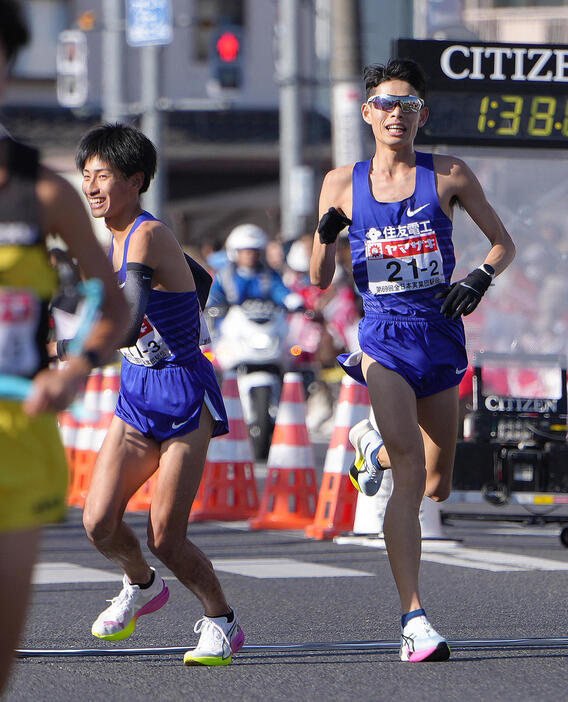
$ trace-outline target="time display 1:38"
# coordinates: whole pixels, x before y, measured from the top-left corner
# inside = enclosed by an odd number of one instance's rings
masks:
[[[503,94],[505,95],[480,96],[479,111],[477,122],[477,129],[482,134],[489,130],[495,130],[496,135],[509,136],[516,136],[524,132],[532,137],[568,136],[568,98],[542,95],[525,95]]]
[[[539,141],[568,146],[568,99],[567,95],[525,94],[509,92],[496,93],[474,92],[461,92],[447,93],[435,92],[426,96],[426,103],[430,110],[430,115],[423,132],[428,139],[443,141],[444,137],[454,140],[493,142],[498,141],[511,141],[536,145]]]

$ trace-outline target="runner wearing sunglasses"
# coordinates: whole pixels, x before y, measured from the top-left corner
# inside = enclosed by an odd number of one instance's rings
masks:
[[[401,96],[384,94],[378,94],[368,97],[367,104],[371,105],[378,110],[390,113],[399,105],[402,111],[406,113],[413,112],[419,112],[424,106],[424,101],[422,98],[412,95]]]
[[[458,386],[468,365],[461,316],[472,313],[495,277],[507,267],[514,257],[515,245],[488,201],[476,177],[464,162],[452,156],[418,152],[413,148],[416,134],[429,118],[424,98],[426,83],[422,68],[412,60],[394,59],[383,65],[368,66],[365,71],[366,101],[361,108],[364,121],[372,127],[376,151],[369,160],[337,168],[325,175],[319,202],[320,221],[314,240],[310,271],[312,282],[322,288],[328,287],[335,271],[336,235],[348,224],[355,281],[363,299],[365,315],[359,326],[360,352],[338,357],[345,371],[368,387],[378,432],[367,419],[352,427],[349,438],[356,448],[356,462],[350,474],[355,487],[368,496],[377,494],[384,469],[392,468],[394,487],[384,515],[384,533],[391,567],[401,602],[401,661],[443,661],[451,656],[446,640],[433,629],[425,615],[419,590],[419,570],[421,547],[419,509],[424,495],[439,502],[449,497],[458,427]],[[484,260],[472,262],[473,270],[465,279],[450,283],[455,264],[452,236],[452,213],[456,204],[465,210],[488,239],[490,247]]]

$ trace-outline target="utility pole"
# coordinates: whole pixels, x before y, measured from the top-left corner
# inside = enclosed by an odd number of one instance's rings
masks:
[[[413,16],[413,38],[418,39],[426,38],[428,34],[427,29],[428,0],[413,0],[412,6]]]
[[[333,166],[337,167],[361,160],[363,156],[363,142],[362,119],[360,110],[363,99],[361,84],[360,24],[359,19],[359,0],[332,0],[332,8],[331,95]]]
[[[160,97],[161,59],[162,48],[159,44],[140,47],[141,57],[141,95],[142,111],[141,130],[155,146],[158,156],[158,164],[155,176],[147,193],[143,195],[144,207],[159,219],[162,214],[164,195],[164,176],[166,172],[164,151],[162,147],[163,117],[162,113],[158,108],[158,101]]]
[[[280,128],[279,140],[280,150],[280,190],[281,234],[283,241],[291,241],[302,234],[302,213],[298,212],[297,201],[293,194],[298,185],[294,182],[302,178],[302,112],[299,73],[300,68],[300,0],[279,0],[279,54],[277,70],[280,84],[279,118]]]
[[[102,4],[103,18],[102,47],[102,89],[101,93],[103,122],[121,122],[125,120],[123,91],[124,87],[123,75],[124,59],[123,55],[124,37],[124,21],[122,12],[123,3],[116,0],[103,0]]]
[[[144,207],[158,218],[162,215],[164,197],[164,173],[166,173],[164,153],[162,147],[162,136],[163,124],[162,113],[158,104],[161,97],[162,59],[162,47],[173,41],[173,5],[171,0],[127,0],[126,7],[127,12],[126,37],[128,45],[139,49],[140,63],[140,94],[142,115],[141,129],[153,143],[158,155],[158,165],[155,176],[147,194],[143,196]]]

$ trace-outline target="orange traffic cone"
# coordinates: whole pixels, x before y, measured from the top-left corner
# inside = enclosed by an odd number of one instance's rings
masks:
[[[84,393],[81,399],[88,416],[93,418],[89,423],[93,424],[99,411],[102,382],[103,377],[102,368],[94,368],[91,372],[87,379],[85,386]]]
[[[313,521],[317,496],[317,489],[313,455],[306,424],[306,405],[301,373],[285,373],[282,392],[276,420],[276,424],[267,461],[268,472],[258,516],[250,521],[250,526],[254,529],[303,529]]]
[[[335,426],[326,455],[323,478],[321,484],[314,522],[305,529],[307,537],[319,539],[330,539],[340,533],[352,530],[354,521],[358,494],[350,482],[349,471],[355,459],[355,451],[348,438],[349,431],[352,426],[369,416],[369,398],[367,388],[346,375],[344,375],[335,415]]]
[[[253,452],[247,427],[244,420],[237,382],[237,376],[234,371],[225,374],[222,386],[222,392],[229,420],[229,433],[214,439],[210,444],[203,476],[188,521],[224,520],[228,521],[248,519],[257,513],[259,503],[254,473],[254,463]]]
[[[95,417],[92,424],[93,430],[93,450],[98,454],[101,448],[111,422],[116,406],[120,384],[120,368],[114,364],[101,369],[101,377],[96,402],[93,407]]]
[[[69,461],[69,486],[67,502],[70,506],[83,507],[96,457],[93,448],[93,426],[85,422],[75,422],[68,412],[64,412],[60,418],[60,431]],[[83,393],[77,397],[78,401],[82,402],[92,410],[96,404],[97,390],[100,386],[101,379],[99,369],[94,369],[88,378]]]
[[[74,470],[77,436],[79,424],[71,411],[67,409],[62,411],[58,415],[58,419],[59,431],[67,460],[69,477],[69,486],[71,487],[74,477]]]
[[[120,366],[115,364],[106,366],[102,369],[102,377],[101,381],[99,410],[102,416],[101,419],[105,421],[108,427],[116,406],[120,384]]]
[[[87,380],[84,394],[81,400],[84,404],[87,412],[92,414],[92,418],[78,423],[69,418],[70,413],[64,412],[60,418],[60,429],[69,461],[70,477],[70,485],[68,499],[68,505],[83,507],[92,476],[95,463],[112,417],[112,412],[105,411],[105,395],[108,402],[108,378],[115,376],[117,372],[116,368],[111,367],[94,369]],[[115,390],[113,410],[116,403],[118,389]],[[69,445],[72,440],[74,445]]]
[[[96,459],[97,453],[91,449],[92,433],[92,428],[80,425],[77,432],[77,441],[74,456],[73,465],[70,474],[70,482],[67,503],[71,506],[84,507],[86,496],[89,488]]]

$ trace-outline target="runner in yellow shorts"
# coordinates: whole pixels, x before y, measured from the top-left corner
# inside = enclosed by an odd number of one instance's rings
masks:
[[[115,283],[111,267],[96,240],[79,196],[65,180],[38,163],[38,152],[12,139],[0,123],[0,397],[11,381],[31,380],[31,392],[23,402],[0,398],[0,697],[6,682],[13,655],[23,625],[41,525],[62,519],[65,507],[67,468],[54,413],[68,405],[93,367],[106,363],[114,350],[122,345],[121,335],[127,320],[124,298]],[[57,278],[47,259],[45,237],[47,233],[60,236],[78,262],[85,277],[101,279],[104,290],[104,303],[100,317],[87,335],[82,352],[71,357],[63,370],[49,369],[47,349],[48,303],[57,286]],[[29,37],[19,2],[14,0],[0,0],[0,96],[4,91],[9,65]]]

